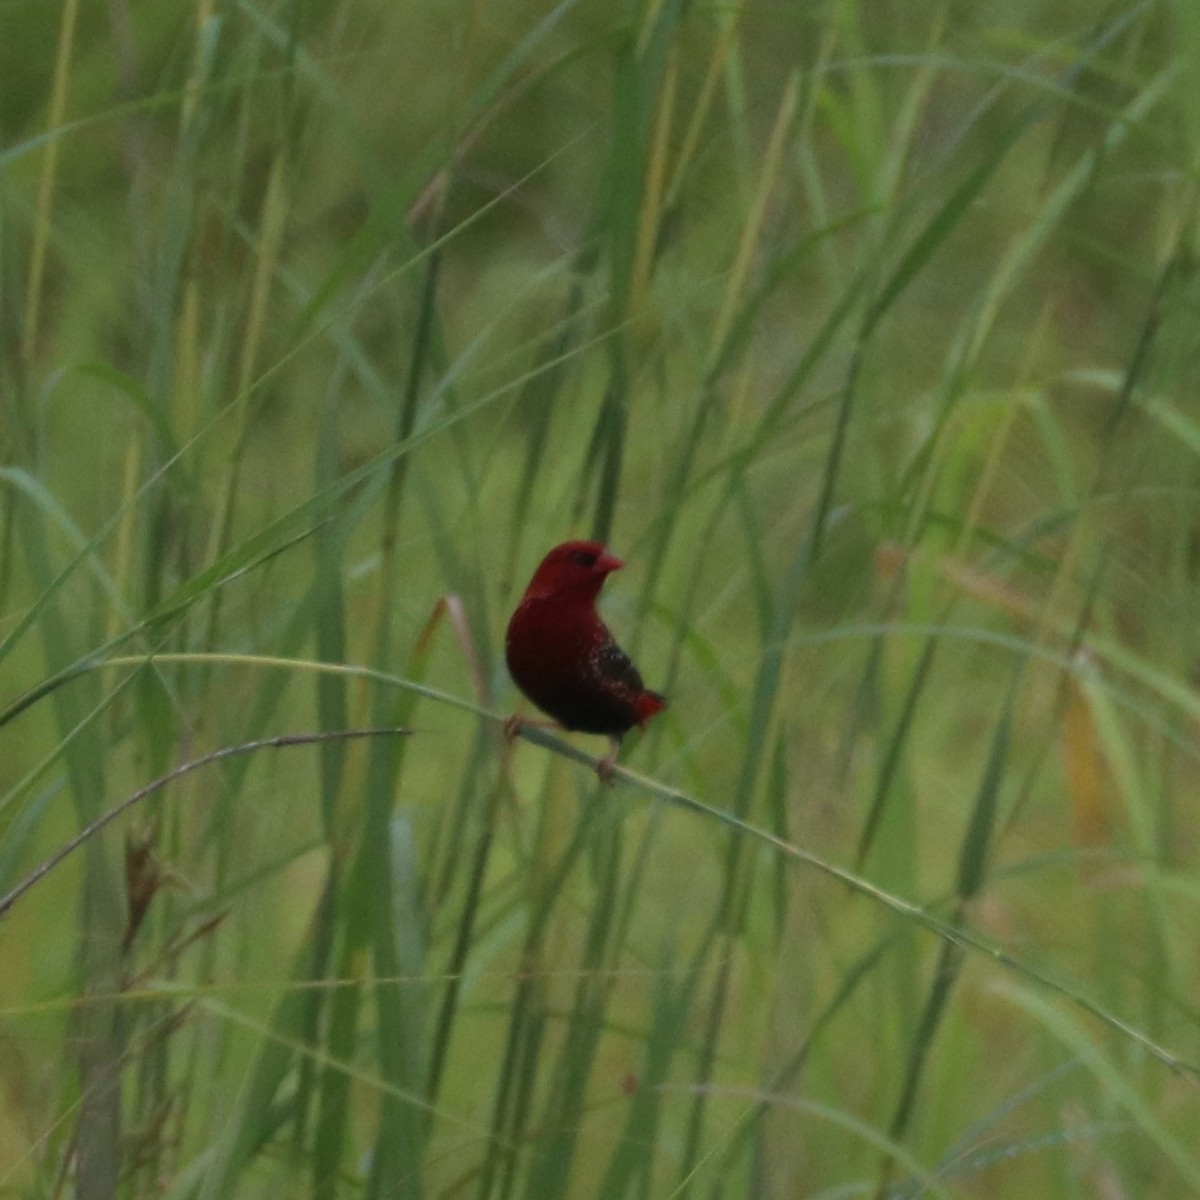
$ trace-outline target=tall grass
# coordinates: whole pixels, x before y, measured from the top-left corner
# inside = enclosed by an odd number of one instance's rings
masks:
[[[0,54],[0,388],[4,398],[0,503],[0,1195],[337,1197],[1178,1196],[1200,1191],[1195,863],[1197,423],[1194,407],[1198,19],[1181,3],[1082,11],[1064,2],[1008,19],[983,6],[535,5],[110,5],[103,16],[68,1],[59,11],[21,9]],[[535,729],[507,744],[501,719],[521,704],[502,668],[504,619],[542,552],[569,535],[603,537],[630,563],[607,587],[605,614],[672,707],[627,747],[615,789],[598,784],[590,740]]]

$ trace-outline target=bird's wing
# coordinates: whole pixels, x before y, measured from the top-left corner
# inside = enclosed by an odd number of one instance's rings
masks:
[[[611,637],[604,640],[597,655],[597,664],[600,674],[605,678],[626,687],[639,694],[644,690],[644,684],[639,672],[630,659]]]

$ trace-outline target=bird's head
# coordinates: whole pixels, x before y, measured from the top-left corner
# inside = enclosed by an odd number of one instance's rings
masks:
[[[567,599],[594,600],[609,573],[623,567],[622,560],[607,552],[601,543],[580,540],[566,542],[557,546],[546,555],[537,569],[525,593],[525,599],[553,596]]]

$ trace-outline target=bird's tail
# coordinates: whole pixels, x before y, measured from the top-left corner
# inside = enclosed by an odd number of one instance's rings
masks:
[[[658,693],[648,690],[643,690],[635,702],[635,710],[639,726],[643,726],[651,717],[668,706],[668,701],[666,697]]]

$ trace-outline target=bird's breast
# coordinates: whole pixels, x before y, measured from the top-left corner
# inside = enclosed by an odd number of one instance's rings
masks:
[[[526,600],[519,605],[509,624],[506,639],[506,658],[509,671],[519,688],[536,706],[570,730],[618,734],[632,727],[638,720],[630,695],[602,671],[603,648],[612,638],[594,610],[576,611],[543,600]]]

